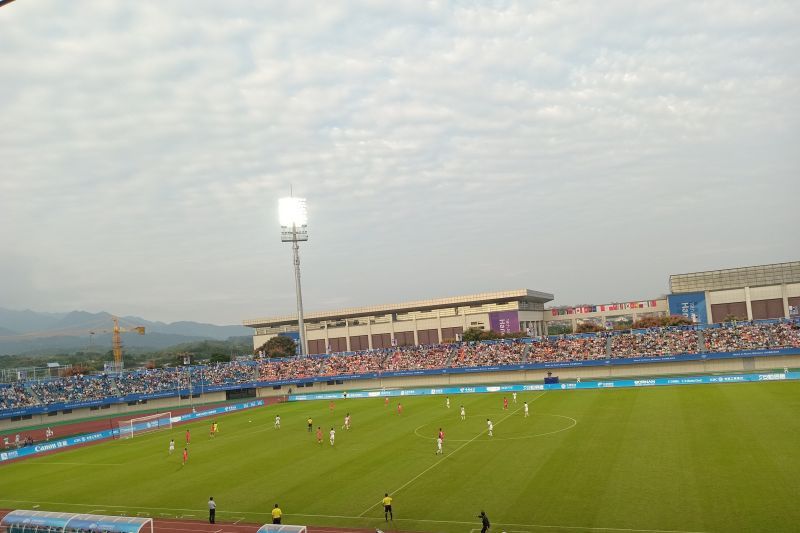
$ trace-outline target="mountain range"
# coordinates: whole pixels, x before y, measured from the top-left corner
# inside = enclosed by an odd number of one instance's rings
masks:
[[[74,311],[63,313],[47,313],[28,310],[13,310],[0,308],[0,355],[19,354],[47,354],[78,350],[103,351],[111,349],[112,315],[106,312],[92,313],[81,311]],[[187,321],[168,323],[146,320],[140,317],[126,316],[119,318],[122,328],[144,326],[147,334],[123,333],[122,340],[125,347],[155,350],[182,343],[208,339],[221,340],[252,335],[252,329],[237,325],[223,326]]]

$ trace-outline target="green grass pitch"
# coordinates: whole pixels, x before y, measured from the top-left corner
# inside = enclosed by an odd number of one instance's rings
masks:
[[[582,391],[521,393],[505,412],[500,394],[450,396],[451,408],[447,410],[444,397],[404,397],[402,414],[396,413],[397,398],[386,407],[383,398],[337,400],[333,416],[326,401],[277,405],[219,417],[220,434],[212,440],[208,434],[211,419],[127,440],[108,442],[0,467],[0,506],[108,514],[140,512],[155,517],[206,517],[206,500],[214,495],[220,521],[266,522],[273,503],[281,504],[286,523],[459,533],[480,528],[476,515],[484,509],[492,522],[492,531],[656,531],[707,532],[800,530],[800,382]],[[379,502],[386,491],[394,497],[395,521],[386,526]],[[308,415],[325,431],[322,446],[305,430]],[[180,465],[186,427],[192,431],[188,465]],[[435,455],[435,439],[439,426],[446,432],[444,456]],[[494,438],[486,435],[486,417],[495,421]],[[352,414],[352,430],[342,430],[344,414]],[[335,447],[327,439],[330,426],[337,428]],[[167,452],[170,437],[176,438],[176,452],[170,457]],[[273,429],[274,414],[281,414],[282,430]],[[523,418],[522,402],[529,401],[531,417]],[[460,404],[466,407],[467,421],[459,421]]]

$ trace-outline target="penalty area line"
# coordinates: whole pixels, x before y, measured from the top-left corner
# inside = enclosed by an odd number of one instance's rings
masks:
[[[471,439],[461,445],[453,451],[446,455],[440,460],[434,463],[392,492],[392,494],[396,494],[405,488],[425,474],[440,464],[446,459],[450,457],[468,445],[487,432],[486,428]],[[377,501],[357,516],[359,517],[363,517],[370,511],[381,504],[381,501]],[[498,425],[521,410],[521,406],[498,421],[494,426]],[[530,403],[532,403],[545,395],[546,391],[543,391],[540,395],[535,397]]]

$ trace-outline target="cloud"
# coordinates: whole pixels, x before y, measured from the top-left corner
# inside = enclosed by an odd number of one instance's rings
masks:
[[[220,322],[291,312],[294,302],[288,251],[278,241],[275,206],[291,185],[310,200],[312,238],[302,251],[307,308],[377,303],[524,286],[554,292],[563,303],[647,297],[663,292],[669,273],[792,259],[798,241],[786,229],[796,219],[799,108],[797,11],[782,2],[586,3],[563,2],[475,4],[455,2],[227,3],[178,1],[119,4],[96,1],[52,1],[14,3],[0,10],[0,110],[5,127],[0,130],[0,211],[3,223],[0,245],[35,263],[42,280],[40,290],[16,291],[6,305],[53,310],[84,308],[170,320],[193,319]]]

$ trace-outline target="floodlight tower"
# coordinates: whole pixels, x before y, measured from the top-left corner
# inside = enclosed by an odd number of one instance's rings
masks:
[[[307,352],[306,337],[304,325],[299,256],[299,241],[308,241],[306,199],[302,198],[288,197],[279,199],[279,217],[281,228],[281,242],[291,242],[292,244],[295,279],[300,349],[300,355],[305,356]]]

